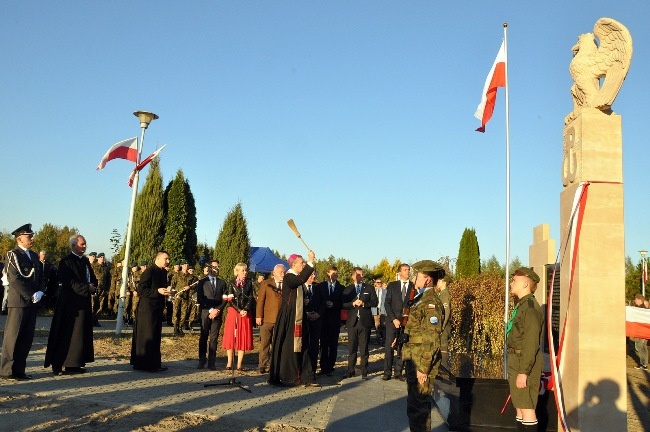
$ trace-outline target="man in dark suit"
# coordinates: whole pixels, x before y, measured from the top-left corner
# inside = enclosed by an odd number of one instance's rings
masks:
[[[25,373],[27,357],[32,345],[37,314],[37,310],[44,292],[42,277],[37,254],[28,250],[32,247],[34,234],[31,228],[31,224],[25,224],[12,232],[16,239],[17,247],[7,253],[6,270],[9,285],[8,304],[8,313],[4,331],[4,338],[2,348],[2,357],[0,361],[0,377],[9,380],[27,380],[33,378]]]
[[[398,280],[389,283],[387,289],[385,301],[386,319],[386,331],[385,348],[384,371],[383,380],[390,380],[394,360],[395,377],[403,382],[405,379],[402,373],[403,369],[403,363],[401,358],[394,358],[394,350],[396,346],[392,344],[398,333],[399,329],[402,325],[403,311],[405,303],[413,289],[414,285],[409,279],[410,273],[410,266],[407,264],[401,264],[398,271]]]
[[[310,331],[306,332],[309,340],[305,341],[308,345],[308,353],[314,374],[317,367],[317,360],[319,352],[319,343],[322,327],[324,311],[325,311],[325,292],[321,285],[313,284],[316,277],[316,271],[314,271],[307,280],[304,285],[305,311],[306,309],[307,325]]]
[[[346,323],[346,327],[348,332],[348,344],[349,350],[347,372],[344,378],[350,378],[355,376],[355,368],[357,357],[357,349],[361,355],[360,363],[362,379],[367,379],[367,367],[369,355],[368,347],[370,339],[370,334],[374,324],[371,308],[378,306],[378,299],[374,287],[363,283],[364,272],[360,267],[355,267],[352,272],[352,278],[353,284],[346,288],[343,294],[343,308],[349,311]]]
[[[317,289],[323,292],[325,299],[325,307],[322,321],[320,339],[320,374],[324,374],[332,377],[337,355],[339,336],[341,325],[341,317],[342,299],[344,287],[338,280],[338,270],[336,266],[332,265],[327,271],[327,280],[321,283]]]
[[[197,301],[201,310],[201,328],[199,340],[199,360],[198,369],[203,369],[207,361],[208,369],[212,370],[216,370],[216,356],[218,344],[218,338],[222,322],[223,309],[226,305],[223,296],[226,289],[225,281],[219,278],[219,261],[214,259],[209,262],[209,271],[208,275],[199,281],[196,289],[197,297]]]
[[[60,261],[58,269],[58,278],[61,282],[60,300],[57,302],[51,324],[45,358],[44,367],[52,366],[53,373],[57,376],[62,375],[64,366],[67,374],[84,373],[86,363],[94,362],[93,329],[93,323],[91,297],[97,290],[98,282],[88,259],[84,255],[86,248],[86,239],[80,235],[76,235],[70,238],[71,253]]]
[[[270,348],[276,321],[282,302],[282,283],[286,270],[283,264],[277,264],[274,267],[271,277],[262,281],[259,288],[256,306],[256,323],[259,328],[260,339],[259,354],[259,372],[263,374],[267,372],[270,360]]]

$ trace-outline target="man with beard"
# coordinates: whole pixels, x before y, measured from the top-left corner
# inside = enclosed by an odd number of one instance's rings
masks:
[[[45,358],[44,367],[52,366],[53,373],[58,376],[63,374],[63,367],[66,374],[84,373],[86,363],[94,362],[93,331],[93,323],[91,297],[95,292],[98,283],[89,261],[84,255],[87,246],[85,238],[79,234],[70,238],[71,253],[60,261],[58,269],[58,276],[61,286],[50,329]]]
[[[171,294],[171,288],[167,286],[167,272],[166,268],[169,264],[169,254],[165,251],[159,251],[156,255],[153,266],[148,267],[141,275],[137,288],[138,301],[137,318],[133,327],[132,345],[130,362],[134,370],[140,370],[152,372],[164,371],[168,368],[161,365],[161,341],[163,313],[165,298]]]
[[[32,345],[38,308],[43,294],[42,276],[38,263],[37,255],[28,249],[32,247],[34,234],[31,228],[31,224],[25,224],[12,232],[16,239],[17,247],[7,253],[6,266],[6,272],[8,283],[8,313],[5,326],[0,365],[0,377],[9,380],[27,380],[33,377],[25,373],[27,357]]]
[[[222,323],[223,310],[227,303],[223,298],[226,288],[226,282],[219,278],[219,261],[214,259],[209,262],[209,271],[205,278],[201,279],[198,283],[197,290],[197,302],[201,308],[201,328],[198,346],[199,350],[199,360],[198,369],[203,369],[207,361],[208,369],[212,370],[216,370],[216,358],[218,343],[218,338]]]
[[[290,270],[284,276],[282,286],[282,303],[277,317],[275,331],[273,336],[269,383],[277,386],[318,385],[313,380],[313,373],[310,360],[307,351],[307,343],[303,344],[304,334],[309,328],[306,324],[307,317],[304,305],[304,289],[303,285],[314,271],[313,266],[305,262],[301,256],[293,254],[289,259]],[[314,262],[315,258],[314,252],[310,250],[308,255],[310,264]]]

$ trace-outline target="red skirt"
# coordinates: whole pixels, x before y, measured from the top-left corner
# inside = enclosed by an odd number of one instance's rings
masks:
[[[226,350],[231,349],[239,351],[253,350],[253,343],[252,320],[250,311],[244,318],[238,313],[235,308],[230,307],[227,312],[226,317],[222,341],[222,348]],[[235,345],[235,323],[237,330],[236,347]]]

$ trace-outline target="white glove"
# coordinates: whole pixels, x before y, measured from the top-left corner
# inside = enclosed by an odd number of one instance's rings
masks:
[[[42,291],[38,291],[32,295],[32,302],[35,303],[39,302],[42,298],[44,294]]]

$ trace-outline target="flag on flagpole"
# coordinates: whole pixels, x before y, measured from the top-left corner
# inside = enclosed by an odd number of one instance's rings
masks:
[[[505,41],[503,41],[494,63],[486,79],[482,95],[481,100],[475,113],[475,117],[481,120],[481,126],[475,131],[485,132],[485,126],[492,116],[496,102],[497,88],[506,86],[506,62]]]
[[[110,147],[109,149],[103,157],[96,169],[99,170],[103,169],[108,161],[115,159],[125,159],[135,163],[137,160],[137,155],[138,151],[137,146],[137,137],[133,137],[119,142]]]
[[[638,307],[630,306],[626,306],[626,336],[645,339],[650,339],[650,310]]]
[[[162,150],[166,145],[166,144],[160,148],[146,158],[137,165],[132,172],[129,178],[129,182],[128,183],[129,187],[132,187],[136,172],[140,171],[148,164],[154,159],[155,159]]]

